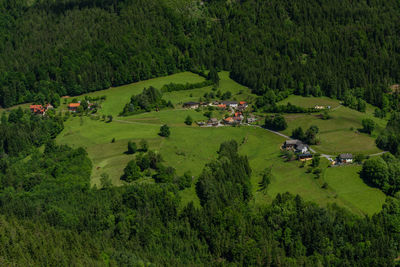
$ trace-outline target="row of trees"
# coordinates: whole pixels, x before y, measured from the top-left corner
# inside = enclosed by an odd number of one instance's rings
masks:
[[[166,107],[173,107],[171,101],[166,102],[162,97],[162,92],[155,88],[151,86],[148,88],[144,88],[142,93],[137,95],[132,95],[130,102],[125,105],[123,110],[120,115],[126,116],[145,112],[149,112],[155,110],[159,110]]]
[[[229,69],[233,79],[252,88],[255,93],[262,95],[272,91],[278,96],[288,90],[301,95],[328,96],[343,99],[349,95],[355,95],[357,108],[362,108],[361,98],[381,108],[398,108],[400,102],[397,96],[385,96],[388,86],[400,81],[399,24],[394,19],[400,14],[397,0],[360,2],[324,0],[316,3],[305,0],[286,2],[275,0],[271,2],[259,1],[234,1],[227,4],[223,1],[212,1],[183,3],[174,1],[150,0],[117,1],[99,0],[92,3],[72,0],[62,1],[3,1],[0,5],[1,24],[0,31],[0,105],[7,107],[18,103],[43,99],[50,102],[57,95],[76,95],[92,91],[187,70],[192,70],[205,76],[202,69]],[[210,71],[209,77],[216,85],[219,79]]]

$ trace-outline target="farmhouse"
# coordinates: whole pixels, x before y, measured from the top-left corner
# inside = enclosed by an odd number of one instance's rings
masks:
[[[45,107],[44,109],[42,105],[30,105],[30,109],[32,113],[37,114],[44,115],[45,113]]]
[[[308,150],[308,149],[307,145],[303,144],[300,140],[296,140],[297,139],[293,140],[286,140],[283,146],[284,149],[289,150],[293,150],[298,153],[303,153],[303,154],[307,152]]]
[[[232,117],[228,117],[224,119],[224,123],[227,124],[233,124],[234,123],[234,119]]]
[[[200,103],[196,102],[187,102],[183,104],[183,107],[186,108],[197,109],[199,107]]]
[[[298,146],[296,145],[303,143],[299,140],[293,139],[295,140],[286,140],[283,146],[283,148],[288,149],[286,150],[293,149],[294,149]]]
[[[353,155],[349,153],[343,153],[339,155],[338,160],[339,163],[352,163],[353,161]]]
[[[296,149],[296,152],[301,153],[306,153],[308,150],[308,148],[305,144],[301,143],[300,145],[299,143],[295,149]]]
[[[218,108],[222,109],[226,109],[227,106],[224,104],[218,104],[218,106],[217,104]]]
[[[321,110],[321,109],[325,109],[325,107],[320,105],[315,105],[314,109]]]
[[[210,120],[209,118],[208,125],[217,126],[218,126],[219,122],[219,120],[215,118],[211,118]]]
[[[223,101],[222,104],[226,105],[228,107],[237,108],[238,106],[238,102],[236,101]]]
[[[80,103],[72,103],[68,104],[68,110],[72,112],[76,112],[78,108],[80,105]]]
[[[312,154],[308,153],[303,153],[299,155],[299,160],[301,161],[305,161],[312,160],[313,156]]]

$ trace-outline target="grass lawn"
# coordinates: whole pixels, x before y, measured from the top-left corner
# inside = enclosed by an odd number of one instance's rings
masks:
[[[339,101],[323,97],[319,98],[313,97],[308,98],[299,96],[291,96],[284,101],[298,104],[303,102],[303,106],[311,107],[317,104],[327,105],[328,103],[334,108],[330,113],[333,119],[323,120],[319,117],[320,113],[304,114],[288,114],[284,115],[289,127],[283,133],[290,136],[293,129],[301,126],[304,131],[312,125],[318,126],[320,131],[318,137],[321,141],[320,145],[312,147],[317,151],[323,153],[335,155],[341,153],[348,152],[352,153],[373,154],[381,151],[375,146],[375,138],[384,128],[386,124],[385,120],[373,117],[373,110],[372,106],[368,105],[367,111],[363,113],[357,111],[343,106],[339,106]],[[377,125],[376,129],[371,136],[367,134],[359,132],[362,127],[361,121],[365,118],[370,118],[375,121]],[[279,103],[285,103],[283,101]]]
[[[380,211],[386,197],[384,193],[378,189],[372,188],[365,184],[357,173],[361,170],[361,166],[351,165],[349,166],[329,168],[326,170],[324,179],[328,184],[330,188],[336,192],[338,198],[343,200],[347,206],[353,211],[359,213],[364,212],[370,215]]]
[[[184,125],[184,119],[189,115],[195,120],[205,120],[203,113],[181,108],[180,103],[188,101],[198,101],[206,92],[210,92],[213,88],[209,87],[185,91],[165,93],[164,98],[176,104],[175,109],[165,109],[158,112],[151,112],[125,117],[116,117],[132,94],[140,93],[145,86],[153,85],[159,88],[165,83],[174,82],[181,83],[202,81],[202,77],[187,72],[115,88],[90,94],[91,95],[107,95],[107,100],[103,103],[101,113],[115,115],[113,122],[109,123],[87,117],[71,117],[65,124],[65,130],[56,138],[59,143],[68,144],[74,147],[82,146],[86,148],[93,163],[92,184],[99,185],[101,173],[108,173],[115,185],[121,185],[125,182],[119,180],[124,168],[129,160],[136,156],[123,153],[127,150],[127,142],[131,140],[139,143],[141,139],[147,140],[151,149],[159,152],[165,160],[165,164],[176,168],[179,175],[190,169],[196,180],[205,164],[217,157],[216,152],[222,142],[234,139],[240,144],[240,153],[247,155],[253,170],[252,179],[255,206],[270,202],[279,193],[289,192],[301,195],[304,199],[317,202],[322,206],[332,202],[346,207],[358,214],[370,213],[369,205],[377,208],[380,204],[366,200],[366,206],[358,206],[358,198],[355,203],[344,194],[340,194],[333,184],[327,189],[322,189],[323,178],[316,179],[313,174],[306,173],[306,168],[300,168],[300,162],[285,162],[280,156],[279,147],[285,139],[260,128],[252,127],[233,127],[203,128]],[[248,100],[254,98],[249,89],[238,84],[231,80],[227,72],[222,72],[219,90],[223,92],[229,90],[237,100]],[[348,111],[343,107],[335,110],[337,115],[326,125],[321,125],[327,121],[302,114],[299,120],[294,119],[289,123],[289,127],[294,127],[295,123],[304,127],[310,120],[319,121],[321,132],[337,131],[341,134],[339,127],[332,124],[335,120],[339,121],[340,110]],[[271,165],[274,178],[266,192],[260,192],[259,187],[262,171]],[[181,191],[183,204],[193,200],[199,206],[193,183],[191,188]],[[171,128],[171,136],[167,138],[158,137],[159,127],[164,124],[168,124]],[[343,130],[356,122],[356,120],[342,126]],[[139,182],[151,182],[150,178],[144,178]],[[355,115],[348,115],[344,112],[343,116],[348,119]],[[365,137],[373,143],[373,138]],[[326,170],[328,178],[330,170]],[[115,143],[110,142],[115,137]]]

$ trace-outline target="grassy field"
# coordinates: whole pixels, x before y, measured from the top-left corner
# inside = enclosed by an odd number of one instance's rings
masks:
[[[305,107],[312,107],[316,105],[331,105],[332,109],[329,113],[332,117],[330,120],[322,120],[319,113],[305,114],[286,114],[285,118],[288,124],[288,128],[283,133],[290,136],[293,129],[300,126],[305,130],[312,125],[318,126],[320,131],[318,137],[321,141],[320,145],[312,147],[317,151],[323,153],[335,155],[347,152],[357,154],[357,153],[370,154],[376,153],[381,151],[375,146],[375,138],[380,131],[384,129],[386,122],[385,120],[373,117],[373,109],[369,104],[366,112],[362,113],[357,111],[340,105],[338,100],[335,100],[324,97],[319,98],[313,97],[308,98],[299,96],[291,96],[280,103],[286,103],[288,102]],[[361,120],[365,118],[371,118],[376,122],[377,126],[376,130],[370,135],[362,133],[358,130],[362,128]]]
[[[325,106],[331,106],[332,109],[338,107],[341,103],[337,100],[326,97],[305,97],[294,95],[290,95],[289,97],[279,102],[279,104],[287,105],[285,104],[290,103],[293,105],[299,106],[305,108],[312,108],[316,106],[316,105]]]
[[[82,146],[86,148],[93,163],[92,184],[99,185],[101,173],[108,173],[115,185],[123,184],[120,177],[128,161],[135,156],[125,154],[128,140],[139,142],[143,139],[147,140],[151,149],[157,151],[163,156],[166,165],[173,166],[181,174],[189,170],[197,178],[206,163],[217,157],[216,152],[223,141],[234,139],[240,144],[240,153],[248,155],[253,172],[252,179],[255,206],[270,202],[279,193],[288,192],[301,195],[304,199],[317,202],[321,205],[336,203],[349,209],[358,214],[369,214],[373,211],[378,210],[382,200],[381,195],[365,200],[365,205],[359,205],[359,198],[351,198],[341,189],[335,186],[335,174],[329,169],[324,170],[325,174],[322,178],[316,179],[315,175],[306,172],[307,168],[301,168],[299,162],[286,162],[281,158],[279,148],[285,139],[260,128],[252,127],[235,127],[201,128],[194,125],[188,126],[184,124],[184,119],[189,115],[195,120],[205,120],[203,113],[181,108],[181,102],[196,101],[213,88],[209,87],[179,92],[165,93],[164,98],[172,101],[175,105],[175,109],[168,109],[125,117],[117,116],[132,94],[140,93],[144,87],[152,85],[159,88],[166,83],[172,82],[181,83],[203,81],[202,77],[187,72],[174,75],[110,89],[90,94],[90,96],[101,95],[107,95],[107,99],[102,105],[101,113],[115,115],[114,120],[110,123],[88,117],[71,117],[65,124],[65,129],[57,139],[59,143],[68,144],[75,147]],[[249,89],[238,84],[231,80],[227,72],[221,72],[220,90],[224,92],[229,90],[237,100],[250,100],[254,98]],[[268,167],[272,167],[273,181],[266,192],[260,192],[258,184],[261,178],[262,171]],[[192,187],[180,192],[184,204],[192,200],[198,205],[198,201],[193,183]],[[157,134],[162,124],[168,124],[171,128],[171,137],[163,138]],[[355,183],[352,188],[358,192],[363,192],[379,194],[379,191],[369,191],[369,187],[362,183]],[[358,177],[351,172],[344,171],[341,178],[353,181]],[[329,188],[323,190],[324,179],[329,179]],[[304,125],[307,121],[307,117],[312,115],[301,115]],[[347,109],[340,107],[335,112],[343,110],[346,116]],[[294,120],[288,124],[291,128],[298,121]],[[335,131],[338,127],[330,126]],[[316,118],[312,120],[324,122]],[[326,126],[321,125],[321,131]],[[115,143],[110,142],[115,137]],[[151,182],[150,178],[143,179]],[[351,113],[348,117],[355,116]],[[339,119],[335,118],[331,122]]]
[[[328,184],[330,188],[336,192],[338,198],[345,202],[348,207],[353,211],[363,211],[370,215],[381,210],[381,207],[384,202],[386,197],[384,193],[378,189],[369,187],[363,182],[358,173],[361,169],[361,166],[356,166],[352,165],[342,167],[330,168],[326,170],[324,179]]]

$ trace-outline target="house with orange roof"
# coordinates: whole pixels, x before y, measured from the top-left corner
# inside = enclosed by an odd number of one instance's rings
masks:
[[[32,113],[37,114],[44,115],[46,110],[45,109],[42,105],[30,105],[30,109]]]
[[[69,103],[68,106],[68,110],[72,112],[76,112],[78,108],[80,105],[80,103]]]
[[[219,103],[218,108],[225,109],[226,109],[226,104],[220,104]]]

